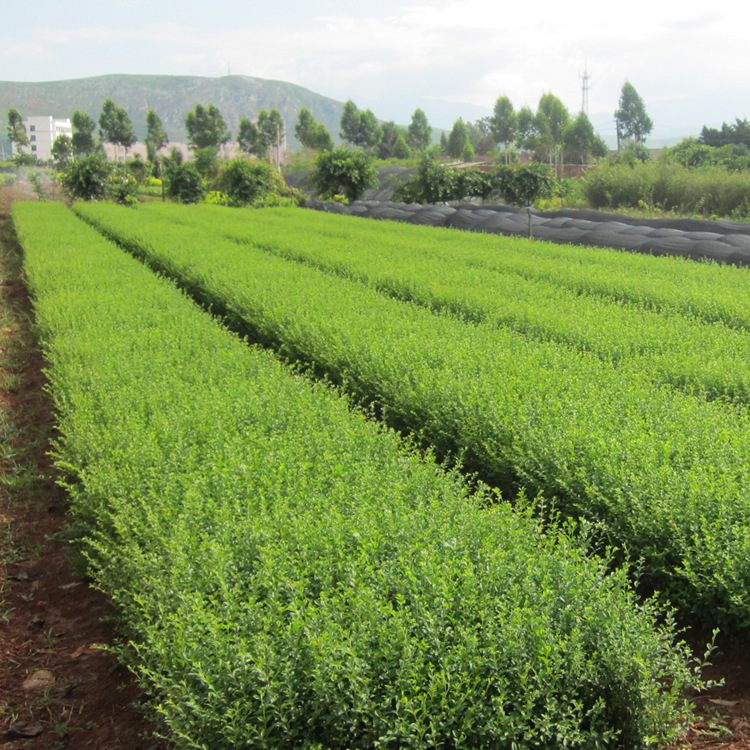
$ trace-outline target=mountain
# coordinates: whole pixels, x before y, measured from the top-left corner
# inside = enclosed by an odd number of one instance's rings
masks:
[[[317,121],[324,123],[337,143],[343,104],[291,83],[236,75],[213,78],[190,76],[134,75],[107,75],[96,77],[48,82],[0,82],[0,114],[5,122],[7,110],[14,107],[22,116],[47,115],[62,118],[70,117],[75,110],[86,111],[97,123],[105,100],[109,98],[129,113],[138,139],[142,141],[146,133],[146,115],[150,107],[160,116],[171,143],[185,142],[187,138],[184,123],[187,113],[199,103],[218,107],[234,139],[237,134],[240,119],[246,116],[254,121],[262,109],[276,108],[280,111],[286,124],[288,145],[292,148],[298,147],[294,131],[300,109],[307,107]],[[0,138],[7,142],[6,127],[1,127]]]

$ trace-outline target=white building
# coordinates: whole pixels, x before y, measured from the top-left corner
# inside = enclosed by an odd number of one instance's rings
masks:
[[[21,153],[30,153],[36,156],[38,160],[45,161],[51,159],[51,150],[55,140],[61,135],[66,135],[72,139],[73,131],[70,119],[58,119],[51,116],[31,116],[23,120],[29,142],[29,146],[17,147],[16,143],[12,144],[14,151],[18,148]]]

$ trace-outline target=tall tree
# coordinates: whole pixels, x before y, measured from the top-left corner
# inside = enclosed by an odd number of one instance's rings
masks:
[[[73,151],[72,140],[68,135],[62,134],[56,138],[51,148],[51,155],[60,167],[65,167],[72,158],[73,156]]]
[[[454,124],[447,142],[447,150],[449,155],[454,158],[459,159],[464,158],[467,147],[471,145],[467,127],[460,117]]]
[[[540,146],[548,152],[550,162],[556,165],[562,161],[562,153],[565,130],[570,120],[570,115],[567,109],[560,99],[551,93],[544,93],[540,99],[536,115],[537,127],[540,139]]]
[[[304,108],[299,111],[298,121],[295,127],[295,135],[300,143],[305,147],[317,151],[329,151],[333,149],[333,142],[329,132],[323,123],[317,123],[309,109]]]
[[[72,144],[74,155],[78,157],[92,155],[97,149],[97,145],[94,136],[94,132],[96,128],[96,122],[85,112],[77,110],[73,113],[71,120],[73,129]]]
[[[118,106],[109,98],[105,100],[99,120],[100,134],[103,141],[111,143],[114,148],[115,162],[118,158],[117,146],[122,146],[126,151],[135,143],[136,139],[130,117],[125,109]]]
[[[381,128],[382,134],[378,149],[378,157],[382,159],[388,159],[394,156],[394,147],[400,136],[403,140],[404,133],[403,128],[399,127],[393,121],[389,121],[382,124]]]
[[[155,163],[158,151],[166,146],[169,142],[167,134],[160,118],[154,110],[150,108],[148,111],[146,120],[147,128],[147,133],[145,141],[148,161]]]
[[[412,116],[411,122],[407,130],[406,141],[413,151],[425,151],[430,145],[432,137],[432,130],[423,109],[417,108]]]
[[[376,149],[382,137],[382,131],[374,114],[369,110],[360,111],[352,100],[348,100],[345,104],[341,120],[341,129],[340,136],[349,143],[370,152]]]
[[[265,144],[269,156],[269,160],[275,163],[280,170],[281,147],[285,133],[285,128],[283,118],[278,109],[273,108],[268,112],[262,109],[258,116],[257,125],[258,130]]]
[[[573,121],[571,120],[565,130],[564,137],[564,146],[567,157],[571,162],[586,164],[591,157],[600,158],[606,155],[607,149],[602,139],[594,132],[594,128],[586,114],[582,110]]]
[[[230,133],[220,111],[215,105],[211,104],[206,108],[201,104],[197,104],[194,110],[188,113],[185,120],[185,124],[189,140],[189,144],[192,149],[200,149],[212,147],[218,149],[230,140]]]
[[[517,148],[524,150],[535,150],[537,134],[535,114],[530,107],[524,106],[517,112],[517,125],[516,144]]]
[[[507,96],[502,96],[497,99],[490,121],[491,131],[496,143],[502,143],[504,148],[505,164],[510,164],[510,150],[516,138],[518,127],[518,120],[512,103]]]
[[[252,154],[262,159],[267,157],[267,147],[259,128],[247,117],[243,117],[240,122],[237,141],[240,149],[245,153]]]
[[[465,123],[471,143],[476,154],[488,154],[496,147],[497,142],[491,132],[488,122],[490,118],[485,117],[478,120],[474,123],[469,122]]]
[[[8,121],[8,137],[16,150],[29,145],[29,140],[23,118],[15,108],[10,108],[7,115]]]
[[[643,145],[646,137],[653,130],[653,122],[646,112],[644,102],[632,84],[627,80],[622,88],[618,109],[614,112],[618,136],[618,151],[622,140],[632,139],[636,145]]]

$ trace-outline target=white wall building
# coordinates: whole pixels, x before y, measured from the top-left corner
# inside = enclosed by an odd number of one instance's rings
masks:
[[[23,120],[29,142],[29,146],[19,147],[12,143],[14,154],[17,148],[21,153],[30,153],[36,156],[40,161],[48,161],[51,157],[51,149],[57,137],[61,135],[66,135],[72,139],[73,131],[70,119],[58,119],[51,116],[30,116]]]

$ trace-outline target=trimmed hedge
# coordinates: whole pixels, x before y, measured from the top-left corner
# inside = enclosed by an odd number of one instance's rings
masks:
[[[750,464],[745,447],[750,441],[750,422],[745,411],[661,387],[631,371],[625,373],[589,353],[565,349],[553,343],[535,341],[513,331],[486,324],[469,325],[387,297],[357,282],[333,277],[317,269],[277,258],[254,246],[222,240],[214,220],[198,228],[150,219],[151,212],[130,212],[113,205],[81,206],[81,210],[135,251],[142,254],[263,343],[273,345],[290,359],[310,364],[344,386],[362,403],[376,402],[390,425],[416,433],[440,454],[460,454],[466,467],[505,492],[544,493],[564,514],[596,524],[607,543],[618,547],[629,559],[644,561],[644,572],[652,585],[665,590],[682,611],[696,614],[709,623],[742,630],[750,625],[750,524],[748,520]]]
[[[669,737],[687,717],[683,690],[698,683],[684,647],[651,603],[639,603],[629,589],[624,570],[607,575],[605,562],[587,557],[581,546],[562,531],[543,532],[529,514],[469,493],[460,479],[409,453],[399,439],[351,411],[343,398],[290,373],[267,353],[246,346],[164,281],[115,248],[58,204],[14,205],[13,218],[22,245],[59,418],[58,467],[66,474],[79,530],[97,582],[112,595],[130,642],[123,653],[153,691],[172,738],[182,748],[275,748],[642,747]]]

